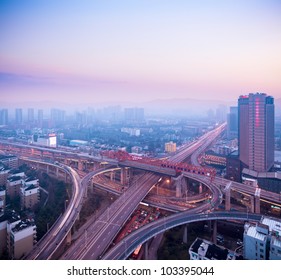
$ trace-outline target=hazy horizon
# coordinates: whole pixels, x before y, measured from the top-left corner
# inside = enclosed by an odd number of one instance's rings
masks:
[[[5,0],[0,2],[0,87],[1,105],[24,104],[54,102],[58,104],[68,104],[73,107],[87,104],[92,107],[102,104],[130,104],[136,106],[155,100],[189,99],[235,103],[240,95],[252,92],[264,92],[276,99],[281,97],[281,16],[281,2],[273,0],[267,1],[180,1],[145,1],[63,1]]]

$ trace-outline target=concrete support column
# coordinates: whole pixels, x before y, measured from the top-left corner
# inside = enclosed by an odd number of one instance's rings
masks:
[[[176,197],[182,197],[182,193],[184,192],[185,194],[187,190],[187,186],[186,181],[183,175],[182,175],[178,176],[179,177],[172,179],[175,181],[176,189]]]
[[[250,199],[250,203],[251,203],[250,207],[250,211],[251,213],[255,213],[255,201],[253,196],[251,196]]]
[[[188,234],[188,225],[187,223],[184,227],[183,239],[183,243],[187,244]]]
[[[256,214],[260,214],[260,193],[261,189],[259,188],[257,188],[255,192],[255,212]]]
[[[120,177],[121,183],[122,185],[126,185],[128,182],[128,169],[123,167],[121,169],[121,179]]]
[[[213,237],[212,235],[213,243],[216,244],[217,242],[217,220],[214,220],[213,223]]]
[[[231,207],[231,201],[230,203],[231,195],[231,186],[232,182],[231,182],[229,183],[228,183],[224,190],[225,196],[225,209],[226,211],[230,211]]]
[[[199,194],[201,194],[203,189],[202,183],[200,183],[199,188]]]
[[[49,165],[45,165],[47,166],[47,174],[49,174]]]
[[[59,169],[60,168],[56,167],[56,177],[60,176],[59,175]]]
[[[79,160],[78,163],[78,169],[79,171],[83,171],[83,162]]]
[[[72,235],[71,230],[70,230],[67,235],[66,240],[67,244],[71,244],[72,239]]]
[[[111,181],[115,181],[115,171],[111,171],[110,175],[110,179]]]
[[[182,197],[182,192],[181,185],[180,181],[177,181],[176,184],[176,197]]]
[[[147,260],[149,259],[149,255],[148,257],[149,251],[148,241],[149,242],[148,240],[146,243],[145,241],[144,252],[145,250],[144,255],[145,253],[144,259]]]

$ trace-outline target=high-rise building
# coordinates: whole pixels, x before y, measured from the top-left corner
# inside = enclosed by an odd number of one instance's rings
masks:
[[[32,108],[28,108],[28,114],[27,118],[28,122],[32,122],[30,123],[34,122],[34,109]]]
[[[20,108],[16,108],[15,113],[15,118],[16,124],[22,124],[23,120],[23,116],[22,109]]]
[[[227,116],[227,137],[230,141],[230,139],[234,139],[238,137],[238,107],[230,107],[230,111]]]
[[[251,93],[247,95],[240,96],[238,100],[238,134],[239,158],[243,164],[251,170],[259,172],[266,172],[273,166],[274,162],[274,98],[263,93]]]
[[[54,125],[62,124],[65,120],[65,111],[60,109],[56,109],[54,108],[52,109],[51,110],[51,121],[53,122],[53,126]]]
[[[227,108],[226,106],[221,104],[216,110],[216,121],[217,121],[221,123],[226,121],[227,112]]]
[[[124,109],[125,117],[125,121],[130,122],[143,122],[144,120],[144,108],[126,108]]]
[[[8,109],[4,109],[0,110],[0,125],[7,125],[8,123]]]

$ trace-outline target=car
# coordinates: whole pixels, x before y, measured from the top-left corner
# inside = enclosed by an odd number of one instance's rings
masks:
[[[239,240],[237,240],[236,244],[240,246],[243,245],[243,241]]]

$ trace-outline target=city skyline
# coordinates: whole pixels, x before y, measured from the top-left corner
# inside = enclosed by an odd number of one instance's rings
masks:
[[[279,53],[281,46],[281,20],[279,16],[281,8],[280,1],[210,1],[141,1],[111,1],[107,2],[99,1],[2,1],[0,5],[0,41],[0,84],[2,104],[38,102],[37,103],[55,102],[76,105],[80,104],[119,103],[129,102],[134,105],[155,100],[184,99],[236,101],[237,96],[251,92],[265,92],[276,99],[281,98],[280,76],[281,60]]]

